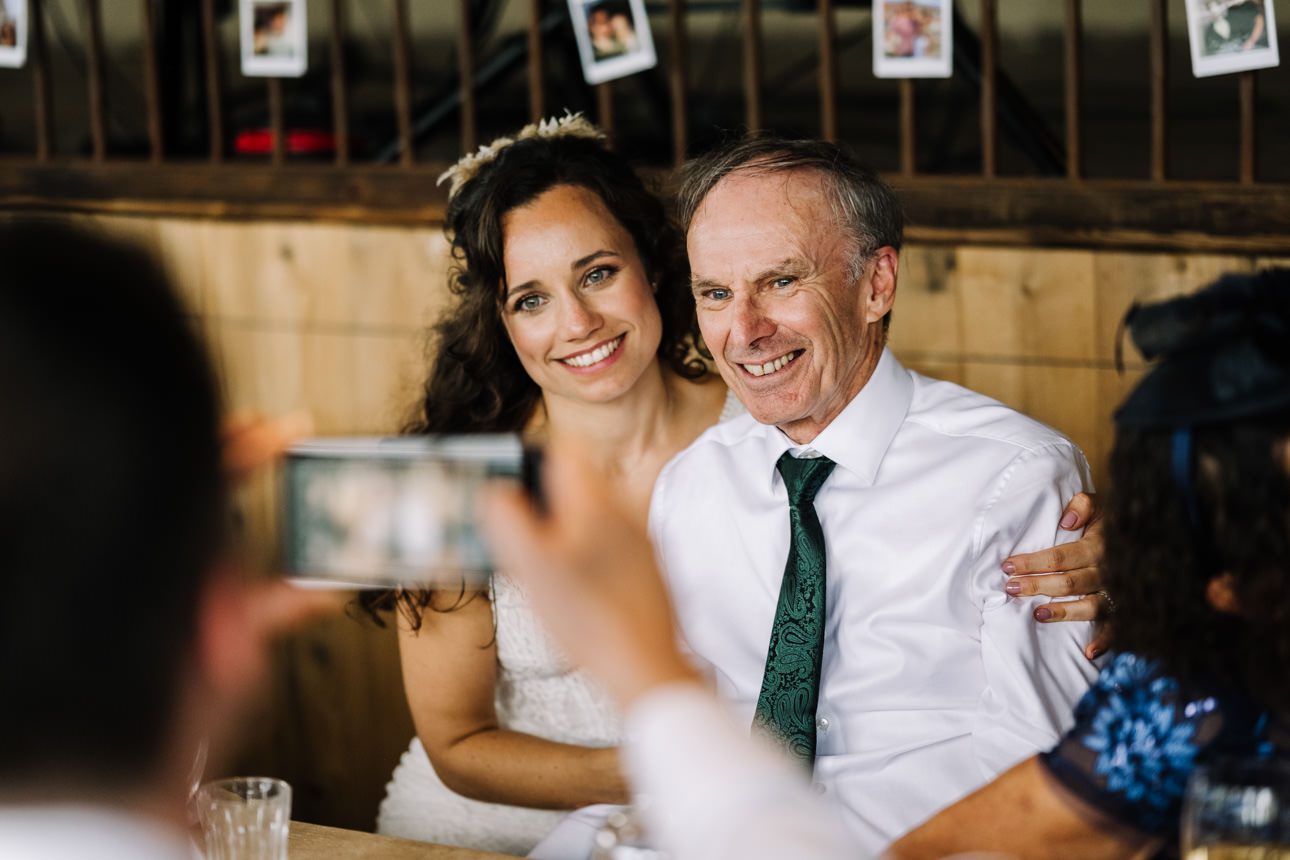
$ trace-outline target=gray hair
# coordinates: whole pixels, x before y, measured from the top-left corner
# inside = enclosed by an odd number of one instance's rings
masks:
[[[691,222],[704,199],[723,178],[733,173],[768,174],[811,169],[824,177],[833,212],[839,226],[848,232],[858,248],[848,267],[848,274],[855,280],[863,271],[863,266],[877,249],[887,246],[900,250],[903,238],[904,216],[902,207],[893,190],[846,149],[836,144],[819,140],[792,140],[758,133],[722,145],[686,163],[681,169],[679,185],[675,195],[678,219],[684,231],[688,232]]]

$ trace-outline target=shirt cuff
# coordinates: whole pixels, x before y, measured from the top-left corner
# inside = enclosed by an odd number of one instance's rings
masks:
[[[844,856],[845,838],[834,813],[811,794],[803,770],[750,737],[748,728],[734,724],[717,698],[697,683],[674,683],[659,688],[638,699],[625,717],[624,759],[649,840],[678,858],[813,856],[823,858]]]

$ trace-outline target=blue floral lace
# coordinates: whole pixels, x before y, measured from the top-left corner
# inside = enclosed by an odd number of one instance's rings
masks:
[[[1247,698],[1238,692],[1185,686],[1162,672],[1156,663],[1128,652],[1115,655],[1075,709],[1075,726],[1054,750],[1040,757],[1050,773],[1070,791],[1117,822],[1149,835],[1176,837],[1182,798],[1188,781],[1196,766],[1215,753],[1254,756],[1273,752],[1264,735],[1266,720]]]

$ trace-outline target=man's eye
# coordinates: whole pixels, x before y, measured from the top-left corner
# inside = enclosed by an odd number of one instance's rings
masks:
[[[514,306],[515,310],[523,312],[529,312],[534,311],[541,307],[545,302],[544,298],[538,295],[529,295],[523,297],[516,302]]]
[[[777,288],[785,288],[792,285],[795,281],[793,277],[777,277],[772,283],[772,285]]]

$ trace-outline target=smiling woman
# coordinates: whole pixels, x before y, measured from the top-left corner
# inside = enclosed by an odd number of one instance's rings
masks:
[[[503,218],[504,262],[509,281],[520,282],[508,289],[502,319],[520,362],[528,376],[542,388],[545,411],[562,408],[553,401],[605,402],[621,397],[643,381],[643,372],[657,366],[657,355],[662,336],[662,321],[651,283],[630,233],[615,219],[597,194],[581,186],[561,185],[548,190],[528,204],[512,210]]]
[[[719,419],[727,405],[726,389],[696,352],[697,334],[682,239],[660,203],[623,159],[606,149],[597,130],[578,118],[530,128],[464,159],[454,171],[447,227],[457,266],[451,283],[458,303],[434,329],[431,370],[411,433],[518,432],[533,440],[576,436],[582,454],[615,484],[619,498],[643,520],[655,478],[664,463]],[[526,854],[564,815],[557,810],[628,799],[618,760],[619,721],[616,711],[598,687],[568,664],[529,611],[525,595],[506,575],[497,573],[486,593],[405,592],[385,596],[386,605],[397,605],[405,689],[418,734],[393,776],[377,827],[386,834]]]

